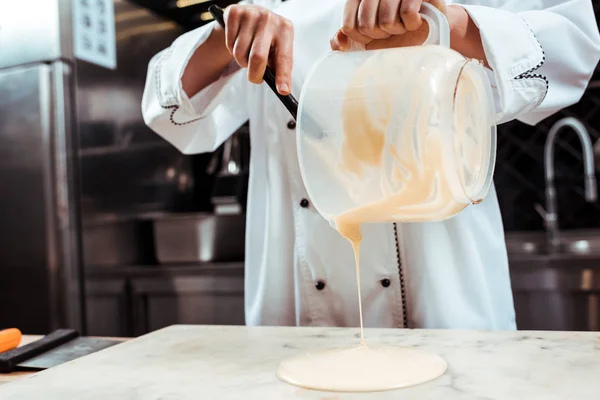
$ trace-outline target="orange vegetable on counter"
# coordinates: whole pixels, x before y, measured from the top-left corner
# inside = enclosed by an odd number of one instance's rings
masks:
[[[17,347],[20,343],[22,338],[22,334],[20,330],[15,328],[8,329],[0,330],[0,353],[11,350]]]

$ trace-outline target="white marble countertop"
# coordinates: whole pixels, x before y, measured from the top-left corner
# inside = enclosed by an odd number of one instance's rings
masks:
[[[443,356],[449,364],[448,371],[441,377],[423,385],[395,391],[363,394],[327,393],[297,388],[280,382],[276,376],[276,369],[282,359],[307,350],[351,346],[358,343],[357,329],[323,328],[261,328],[194,326],[173,326],[107,349],[15,382],[0,386],[0,399],[23,400],[93,399],[128,400],[136,399],[151,400],[291,399],[324,400],[358,399],[517,400],[600,399],[600,334],[563,332],[495,332],[367,329],[367,341],[372,344],[387,344],[426,348]]]

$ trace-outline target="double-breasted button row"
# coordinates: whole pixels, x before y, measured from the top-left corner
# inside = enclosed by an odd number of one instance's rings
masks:
[[[322,291],[326,286],[326,282],[322,280],[318,280],[315,284],[316,289],[320,291]],[[386,278],[380,280],[380,283],[382,287],[387,288],[391,285],[391,283],[390,279]]]

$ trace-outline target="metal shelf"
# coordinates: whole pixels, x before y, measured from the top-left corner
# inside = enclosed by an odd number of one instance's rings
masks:
[[[168,264],[162,265],[158,264],[148,265],[98,266],[90,266],[86,267],[85,275],[86,279],[101,278],[130,277],[168,277],[180,275],[195,275],[218,276],[239,276],[244,274],[244,261],[236,262],[193,263],[187,264]]]

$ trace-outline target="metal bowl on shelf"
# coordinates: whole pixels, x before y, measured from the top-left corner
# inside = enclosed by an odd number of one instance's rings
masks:
[[[85,219],[82,224],[83,258],[85,267],[106,267],[147,264],[153,262],[152,237],[152,227],[150,223],[134,216],[120,216],[113,214],[97,214],[92,218]]]
[[[245,239],[245,214],[217,215],[210,213],[195,213],[191,214],[170,214],[160,215],[153,218],[156,258],[160,264],[238,261],[244,261]]]

